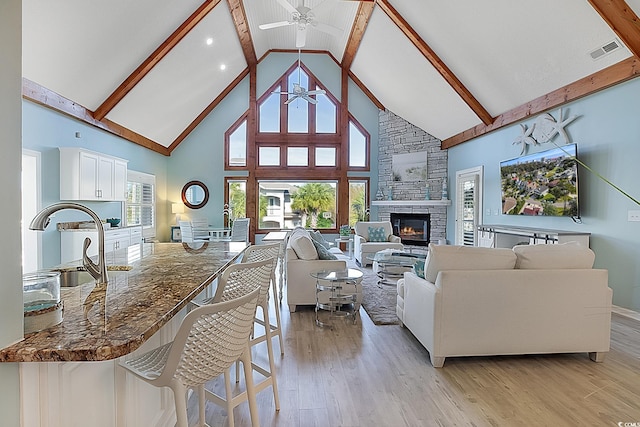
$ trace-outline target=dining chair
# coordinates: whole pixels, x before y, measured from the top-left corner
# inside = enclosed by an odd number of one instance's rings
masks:
[[[231,233],[230,240],[236,242],[249,242],[249,232],[250,218],[238,218],[233,221]]]
[[[207,218],[194,218],[191,220],[191,224],[194,240],[197,241],[210,241],[209,226]]]
[[[190,221],[180,221],[178,222],[180,229],[181,237],[181,241],[184,243],[193,243],[194,239],[193,235],[192,228]]]
[[[184,319],[173,342],[164,345],[131,359],[120,362],[122,367],[153,386],[171,388],[174,395],[178,427],[188,427],[186,393],[188,388],[197,389],[199,401],[199,426],[205,426],[205,398],[209,394],[205,390],[205,383],[223,374],[228,379],[231,365],[239,359],[243,362],[246,387],[242,400],[227,399],[225,406],[228,412],[229,426],[234,427],[233,408],[246,399],[249,406],[251,419],[253,427],[259,427],[259,423],[256,396],[256,389],[253,383],[249,339],[261,290],[261,284],[255,281],[238,288],[234,298],[227,299],[223,302],[204,305],[189,312]],[[227,396],[230,396],[231,388],[226,386]]]
[[[204,300],[199,304],[215,303],[232,299],[248,285],[253,286],[259,284],[261,289],[258,305],[264,314],[265,324],[269,324],[268,309],[268,294],[276,259],[270,258],[254,262],[243,262],[227,267],[219,278],[215,294],[212,298]],[[280,409],[275,367],[270,329],[265,327],[267,346],[269,358],[269,370],[263,368],[252,361],[251,368],[265,378],[255,383],[256,393],[270,386],[272,387],[276,412]],[[216,395],[210,398],[215,399],[221,404],[226,400]],[[225,384],[228,388],[228,377],[225,376]],[[239,382],[239,376],[236,374],[236,382]],[[250,338],[250,348],[252,343]]]

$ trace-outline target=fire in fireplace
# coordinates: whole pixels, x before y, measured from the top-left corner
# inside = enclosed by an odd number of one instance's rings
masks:
[[[393,234],[400,237],[403,244],[419,246],[427,246],[430,240],[430,214],[426,213],[417,214],[415,213],[391,213],[390,218],[393,229]]]

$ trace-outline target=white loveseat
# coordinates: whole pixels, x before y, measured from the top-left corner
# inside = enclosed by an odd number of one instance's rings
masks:
[[[312,232],[299,227],[293,230],[287,239],[285,257],[287,303],[291,312],[295,312],[297,305],[316,305],[316,279],[310,276],[311,272],[323,270],[346,270],[348,257],[337,248],[333,247],[327,250],[337,259],[320,259],[321,255],[327,255],[318,245],[313,243]],[[362,300],[361,286],[345,285],[345,291],[357,294],[356,303],[360,304]],[[319,239],[317,233],[316,243]]]
[[[570,353],[587,352],[592,360],[601,363],[609,350],[612,291],[608,286],[608,271],[592,268],[595,256],[591,250],[576,243],[558,245],[517,246],[512,250],[454,246],[430,245],[423,278],[418,277],[414,272],[407,272],[399,282],[397,312],[402,324],[408,328],[429,352],[432,366],[442,368],[446,357],[554,353]]]
[[[372,221],[370,222],[357,222],[354,227],[355,232],[354,239],[354,256],[357,262],[364,267],[373,263],[367,258],[382,250],[389,249],[403,251],[404,247],[399,236],[394,236],[391,221]],[[374,242],[369,239],[369,227],[374,228],[383,228],[386,240],[381,242]]]

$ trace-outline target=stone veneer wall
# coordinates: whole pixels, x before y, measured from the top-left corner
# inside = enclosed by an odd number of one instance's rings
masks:
[[[393,200],[425,200],[426,183],[429,184],[431,200],[441,200],[442,181],[447,175],[447,168],[448,162],[447,151],[440,149],[441,141],[388,110],[379,112],[379,129],[378,178],[379,186],[383,192],[385,201],[391,187]],[[392,177],[392,155],[415,152],[428,151],[427,170],[427,181],[405,182],[393,182]],[[390,212],[411,213],[431,213],[431,229],[430,240],[435,243],[446,238],[447,206],[427,206],[407,205],[405,206],[378,206],[378,220],[390,220]],[[371,189],[374,201],[377,189]]]

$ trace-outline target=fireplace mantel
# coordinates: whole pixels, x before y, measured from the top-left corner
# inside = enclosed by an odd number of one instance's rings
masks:
[[[444,200],[375,200],[371,202],[371,206],[451,206],[451,200],[446,199]]]

